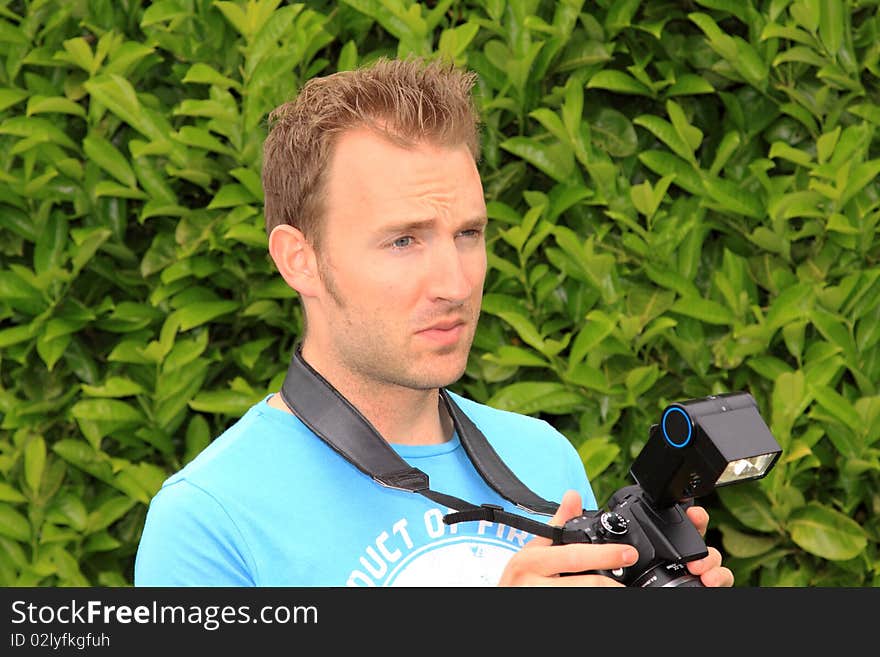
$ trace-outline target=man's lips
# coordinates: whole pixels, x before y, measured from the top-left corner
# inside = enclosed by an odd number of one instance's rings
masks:
[[[461,319],[455,319],[436,323],[424,329],[422,329],[418,332],[433,331],[447,331],[465,324],[465,321]]]
[[[416,335],[441,345],[450,345],[456,343],[461,337],[467,324],[463,319],[456,319],[454,320],[446,320],[435,323],[428,327],[417,332]]]

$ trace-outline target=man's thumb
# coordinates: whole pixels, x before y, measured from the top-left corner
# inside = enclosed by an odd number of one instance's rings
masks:
[[[563,526],[567,521],[583,514],[582,500],[580,494],[574,490],[568,490],[564,495],[558,509],[553,517],[548,524],[559,527]]]
[[[548,521],[548,525],[556,527],[562,527],[569,520],[581,515],[583,511],[582,506],[582,500],[580,495],[575,489],[566,491],[554,516]],[[551,545],[552,541],[548,538],[536,536],[529,541],[529,545],[541,546],[542,545]]]

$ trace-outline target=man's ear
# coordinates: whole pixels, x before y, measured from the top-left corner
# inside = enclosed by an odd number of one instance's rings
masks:
[[[273,228],[269,236],[268,243],[269,252],[280,273],[288,285],[304,297],[313,296],[320,285],[320,279],[318,273],[316,252],[300,230],[290,225],[282,224]]]

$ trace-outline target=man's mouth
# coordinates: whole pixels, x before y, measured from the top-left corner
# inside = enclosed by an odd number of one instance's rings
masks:
[[[464,333],[466,322],[461,319],[454,319],[437,322],[428,327],[417,332],[418,335],[426,339],[439,345],[449,345],[458,341]]]

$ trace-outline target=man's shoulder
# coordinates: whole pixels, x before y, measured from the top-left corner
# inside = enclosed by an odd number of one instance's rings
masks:
[[[262,400],[252,406],[240,417],[208,444],[196,457],[166,480],[165,486],[184,480],[197,484],[208,485],[213,481],[243,480],[250,472],[259,477],[271,463],[272,455],[285,446],[296,444],[296,435],[306,429],[296,417],[273,408]]]

